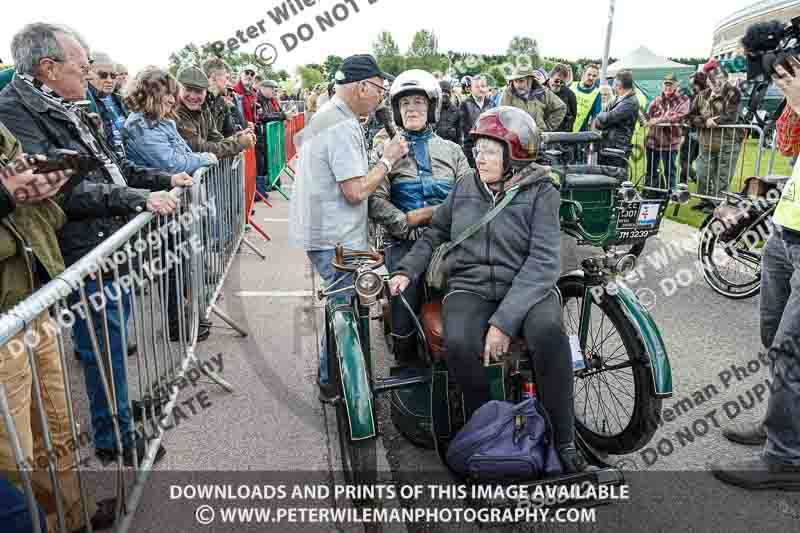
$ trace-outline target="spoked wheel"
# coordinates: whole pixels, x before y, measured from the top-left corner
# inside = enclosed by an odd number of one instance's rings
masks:
[[[711,216],[706,220],[701,229],[701,238],[698,250],[698,257],[703,267],[703,275],[705,280],[714,291],[726,297],[733,299],[745,299],[757,295],[760,291],[761,275],[761,255],[764,241],[760,239],[755,243],[740,236],[728,243],[722,242],[714,229],[717,224],[724,224],[721,220]]]
[[[574,380],[575,394],[574,404],[577,430],[587,443],[599,450],[614,454],[626,454],[638,450],[650,441],[656,429],[656,421],[661,409],[661,400],[652,396],[653,380],[651,371],[644,363],[645,351],[634,326],[628,319],[617,301],[613,298],[584,301],[584,283],[577,279],[558,281],[563,300],[562,314],[564,327],[568,335],[578,336],[582,305],[592,305],[585,352],[588,363],[586,369],[576,372]]]
[[[376,441],[375,437],[359,440],[352,440],[350,424],[341,377],[338,359],[333,342],[329,342],[329,359],[330,379],[335,382],[338,397],[336,401],[335,407],[342,468],[344,477],[347,483],[357,485],[374,485],[377,481],[377,466]],[[372,504],[372,500],[354,500],[354,504],[363,505]]]

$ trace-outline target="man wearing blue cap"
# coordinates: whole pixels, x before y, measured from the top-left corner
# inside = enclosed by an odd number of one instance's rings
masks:
[[[383,99],[385,91],[383,81],[393,77],[382,72],[373,56],[364,54],[346,58],[336,74],[336,94],[315,113],[311,121],[298,135],[295,141],[299,154],[295,189],[290,206],[290,245],[304,249],[314,268],[328,286],[345,275],[334,270],[331,264],[336,245],[340,243],[347,249],[368,250],[367,226],[368,198],[378,187],[397,161],[408,153],[408,143],[399,137],[386,144],[381,162],[369,170],[366,142],[359,120],[376,109]],[[328,382],[324,337],[321,350],[319,382],[322,400],[336,394]],[[345,287],[353,281],[344,280],[336,286]]]

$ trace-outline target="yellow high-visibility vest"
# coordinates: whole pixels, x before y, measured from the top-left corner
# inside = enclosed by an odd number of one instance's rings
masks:
[[[573,132],[579,132],[581,127],[588,117],[593,107],[596,100],[600,94],[599,88],[596,88],[589,93],[585,93],[579,90],[578,89],[579,82],[575,81],[571,86],[571,88],[576,97],[577,105],[577,109],[576,118],[573,129]]]
[[[794,231],[800,232],[800,195],[798,195],[797,184],[800,177],[800,160],[795,163],[791,179],[784,186],[778,205],[776,208],[773,220],[776,224]]]

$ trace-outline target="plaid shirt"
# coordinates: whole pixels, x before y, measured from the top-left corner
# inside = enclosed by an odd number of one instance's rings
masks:
[[[778,136],[777,141],[780,153],[785,156],[793,156],[800,155],[800,116],[787,105],[784,110],[779,119],[776,126]]]

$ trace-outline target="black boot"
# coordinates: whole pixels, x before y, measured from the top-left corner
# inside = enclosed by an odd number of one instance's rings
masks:
[[[594,468],[589,465],[583,454],[576,447],[574,443],[567,443],[569,444],[560,445],[557,450],[564,474],[571,474],[583,472]]]
[[[418,352],[417,340],[415,334],[408,337],[403,337],[393,336],[393,340],[395,360],[398,366],[406,368],[407,367],[413,367],[418,365],[420,361]]]
[[[99,531],[109,529],[113,526],[115,517],[114,510],[116,499],[114,498],[111,498],[97,501],[96,505],[97,509],[95,513],[91,518],[92,530],[95,531]],[[88,527],[84,526],[79,529],[71,531],[73,533],[85,533]]]
[[[716,478],[725,483],[752,490],[760,490],[777,489],[791,491],[800,491],[800,466],[795,466],[769,462],[760,457],[756,457],[750,460],[727,464],[715,464],[711,466],[712,473]]]
[[[723,429],[722,434],[725,438],[735,443],[747,445],[763,445],[766,441],[767,437],[763,422],[757,422],[743,423],[730,428]]]

